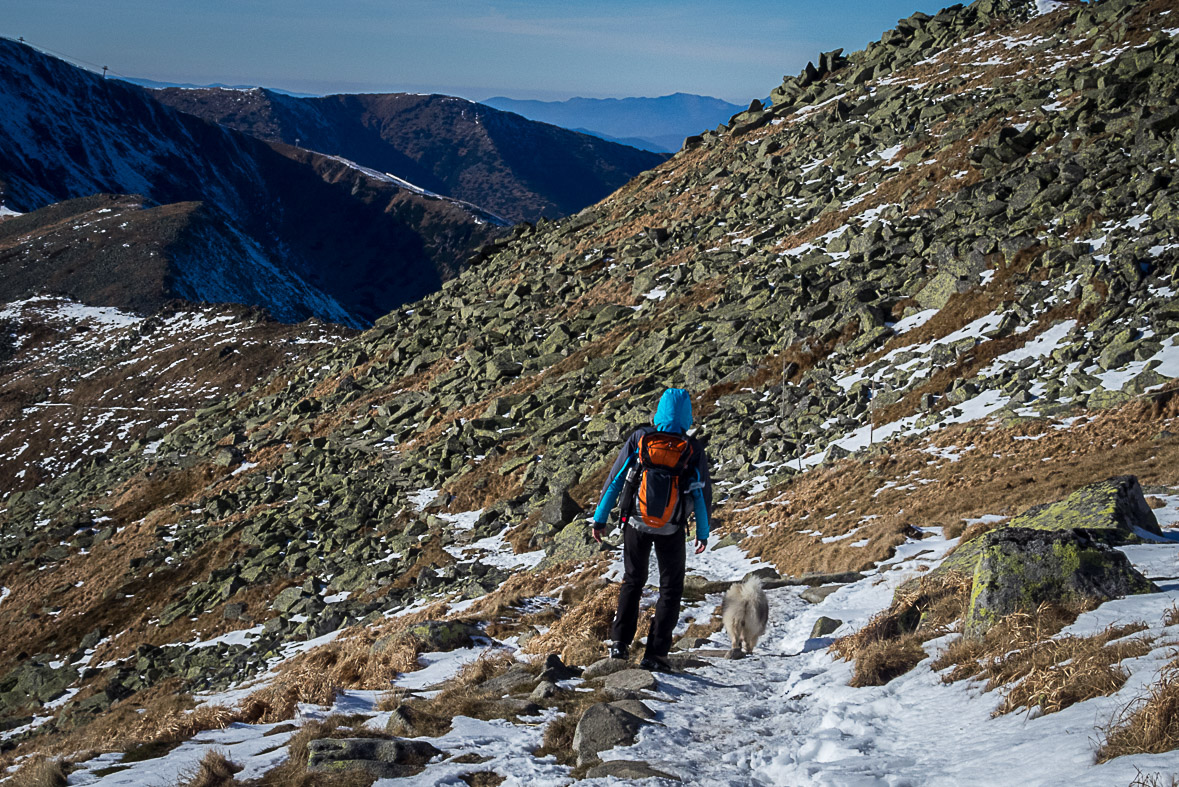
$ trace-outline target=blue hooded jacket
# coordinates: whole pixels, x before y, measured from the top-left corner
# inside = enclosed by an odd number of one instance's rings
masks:
[[[593,518],[595,527],[605,527],[611,511],[615,506],[623,488],[628,470],[634,462],[638,462],[638,443],[642,436],[656,430],[663,432],[686,434],[693,422],[690,396],[685,389],[667,389],[662,396],[653,419],[654,427],[642,427],[629,436],[614,463]],[[692,498],[696,525],[696,538],[704,542],[709,535],[712,488],[707,458],[702,447],[693,440],[695,450],[695,460],[688,470],[693,479],[687,490]],[[675,532],[679,527],[664,527],[660,532]]]

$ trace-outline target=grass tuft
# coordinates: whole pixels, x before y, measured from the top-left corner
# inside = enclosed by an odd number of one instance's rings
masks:
[[[194,772],[183,777],[178,787],[225,787],[239,783],[233,776],[242,770],[242,766],[236,764],[228,760],[224,754],[216,750],[210,750],[201,761]]]
[[[893,679],[909,671],[927,656],[920,638],[914,634],[907,634],[899,637],[871,642],[861,649],[856,655],[854,672],[850,685],[854,687],[885,685]]]
[[[1179,663],[1173,662],[1163,670],[1158,681],[1149,687],[1146,695],[1134,699],[1120,710],[1101,731],[1104,739],[1097,752],[1097,761],[1101,763],[1128,754],[1169,752],[1179,747]]]
[[[923,578],[898,589],[889,608],[876,615],[859,631],[836,640],[829,649],[838,657],[856,662],[851,686],[882,685],[911,669],[924,658],[923,642],[946,633],[953,624],[964,616],[970,593],[971,579],[957,571],[942,575]]]
[[[942,680],[947,683],[972,678],[985,679],[987,692],[1005,686],[1011,687],[993,715],[999,716],[1022,708],[1038,708],[1041,713],[1054,713],[1082,701],[1111,694],[1123,686],[1129,675],[1117,665],[1123,660],[1149,653],[1152,641],[1143,637],[1126,638],[1147,628],[1144,624],[1112,626],[1091,636],[1054,636],[1080,614],[1078,609],[1044,604],[1034,613],[1016,613],[1001,620],[980,639],[959,638],[944,649],[932,665],[935,670],[951,670]]]
[[[67,787],[67,777],[63,761],[55,758],[37,757],[21,767],[12,778],[9,783],[15,787]]]
[[[565,664],[585,666],[605,656],[603,642],[607,638],[616,607],[620,586],[616,583],[604,583],[589,589],[585,599],[571,608],[546,632],[531,639],[524,648],[533,654],[558,653]]]

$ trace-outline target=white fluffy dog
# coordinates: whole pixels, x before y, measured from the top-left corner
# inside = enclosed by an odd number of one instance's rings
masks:
[[[741,583],[732,585],[725,594],[722,606],[722,618],[724,627],[732,643],[729,658],[738,659],[751,652],[760,638],[764,633],[768,619],[768,601],[759,577],[751,576]]]

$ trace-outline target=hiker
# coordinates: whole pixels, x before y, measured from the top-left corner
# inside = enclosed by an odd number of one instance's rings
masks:
[[[686,434],[692,424],[692,408],[687,390],[667,389],[662,396],[653,420],[654,426],[642,426],[628,437],[612,467],[593,518],[593,538],[600,544],[612,509],[618,501],[623,530],[624,577],[611,633],[611,658],[629,659],[629,647],[636,631],[642,590],[648,576],[649,555],[654,547],[660,572],[660,592],[641,667],[648,670],[671,671],[667,657],[679,613],[685,574],[685,532],[689,511],[695,514],[695,554],[703,553],[707,544],[712,496],[707,457],[700,443]]]

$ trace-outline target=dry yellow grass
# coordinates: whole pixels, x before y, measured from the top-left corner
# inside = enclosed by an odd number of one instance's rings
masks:
[[[241,771],[243,767],[230,761],[222,752],[215,750],[210,750],[201,761],[192,773],[183,775],[177,787],[225,787],[229,785],[240,784],[234,777],[236,773]]]
[[[1038,707],[1042,713],[1053,713],[1085,700],[1110,694],[1121,688],[1129,675],[1117,665],[1123,660],[1149,653],[1152,641],[1144,637],[1126,638],[1146,628],[1145,624],[1114,625],[1092,636],[1053,636],[1077,617],[1079,609],[1043,604],[1035,613],[1016,613],[1005,618],[979,639],[960,638],[948,646],[933,664],[935,670],[953,669],[942,679],[947,683],[970,678],[986,679],[985,690],[990,691],[1006,686],[1011,686],[994,715],[1002,715],[1020,709]]]
[[[848,684],[855,687],[883,685],[914,668],[926,655],[921,638],[915,634],[906,634],[898,637],[870,642],[857,652],[852,680]]]
[[[875,616],[859,631],[836,640],[830,650],[839,658],[857,661],[852,686],[882,685],[915,666],[925,655],[921,643],[947,632],[949,627],[964,616],[972,579],[957,571],[934,577],[923,577],[918,581],[897,591],[890,607]]]
[[[59,759],[39,756],[25,763],[11,778],[10,784],[14,787],[64,787],[67,783],[67,778],[63,761]]]
[[[1179,485],[1179,439],[1159,436],[1163,430],[1174,432],[1179,408],[1179,382],[1119,408],[1087,414],[1065,429],[1053,429],[1050,420],[1025,421],[1005,428],[963,423],[940,431],[927,439],[890,442],[887,453],[861,459],[849,459],[784,480],[755,499],[740,498],[717,510],[718,535],[754,533],[741,543],[751,554],[771,562],[782,574],[859,570],[887,557],[918,528],[946,527],[950,536],[964,527],[963,520],[988,515],[1013,515],[1031,505],[1054,501],[1086,484],[1109,478],[1111,467],[1138,476],[1143,485]],[[840,535],[858,526],[858,538],[870,540],[862,549],[849,546],[854,538],[824,543],[819,536]],[[967,447],[956,461],[935,458],[933,448]],[[912,491],[916,479],[922,479],[920,494]]]
[[[1128,787],[1177,787],[1179,784],[1179,779],[1173,774],[1168,775],[1160,773],[1145,773],[1136,768],[1136,776]]]
[[[559,654],[564,663],[572,665],[587,665],[603,657],[605,653],[603,642],[607,638],[616,607],[620,586],[612,583],[597,586],[586,599],[569,610],[546,632],[531,639],[525,647],[526,652],[539,654],[554,652]]]
[[[1102,730],[1103,740],[1097,752],[1097,762],[1104,762],[1123,755],[1139,753],[1161,753],[1179,748],[1179,663],[1172,662],[1163,671],[1158,681],[1150,687],[1145,695],[1135,699],[1122,708]]]

